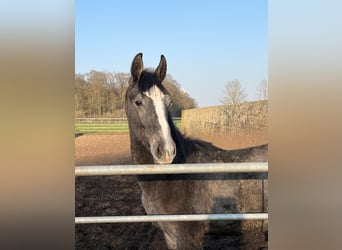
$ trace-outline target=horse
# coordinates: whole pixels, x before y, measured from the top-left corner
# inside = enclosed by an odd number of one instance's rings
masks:
[[[133,59],[130,70],[130,79],[125,98],[125,109],[129,126],[132,161],[136,164],[170,164],[193,163],[234,162],[262,162],[267,161],[268,149],[268,144],[234,150],[224,150],[204,141],[185,137],[175,126],[169,113],[168,108],[172,102],[170,95],[162,83],[166,76],[167,70],[166,56],[161,55],[159,64],[155,70],[143,68],[142,53],[138,53]],[[267,199],[264,194],[265,182],[268,175],[264,173],[244,174],[237,174],[184,174],[162,175],[137,175],[137,180],[142,193],[142,203],[147,214],[181,214],[258,212],[268,210],[265,206]],[[174,222],[158,222],[157,224],[163,232],[168,249],[202,249],[204,234],[208,232],[228,232],[258,229],[263,226],[263,221],[258,223],[254,222],[219,221],[205,222],[200,221],[188,222]]]

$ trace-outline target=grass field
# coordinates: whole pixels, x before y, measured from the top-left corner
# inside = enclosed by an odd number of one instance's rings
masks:
[[[103,122],[77,122],[76,120],[75,125],[75,134],[99,133],[128,133],[129,131],[128,125],[127,121],[123,121]],[[180,128],[181,121],[181,119],[174,120],[175,125],[179,128]]]

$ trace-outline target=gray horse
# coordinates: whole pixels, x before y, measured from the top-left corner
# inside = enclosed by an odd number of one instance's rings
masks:
[[[162,84],[166,76],[167,66],[165,58],[162,54],[158,67],[154,70],[143,70],[142,52],[134,57],[131,67],[131,78],[126,94],[125,108],[129,124],[131,147],[131,154],[133,161],[137,164],[156,164],[199,163],[228,162],[260,162],[267,161],[268,145],[264,145],[236,150],[224,150],[204,141],[185,138],[174,125],[168,111],[168,107],[171,103],[171,98],[168,92]],[[267,182],[267,174],[191,174],[187,175],[137,175],[138,182],[142,192],[142,202],[147,214],[186,214],[263,212],[267,210],[267,195],[265,195],[265,189]],[[203,237],[206,232],[218,232],[226,234],[248,230],[263,229],[263,221],[252,222],[217,221],[213,222],[158,222],[157,224],[163,232],[169,249],[201,249]]]

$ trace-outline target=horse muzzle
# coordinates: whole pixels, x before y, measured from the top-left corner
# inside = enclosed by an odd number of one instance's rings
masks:
[[[151,149],[152,153],[155,163],[160,164],[168,164],[172,163],[173,160],[176,155],[176,147],[173,141],[169,143],[165,144],[158,144],[154,146],[152,145]]]

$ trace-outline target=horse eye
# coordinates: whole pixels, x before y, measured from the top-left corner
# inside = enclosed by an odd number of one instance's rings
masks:
[[[136,101],[135,102],[136,107],[137,106],[141,106],[142,104],[142,102],[138,100]]]

